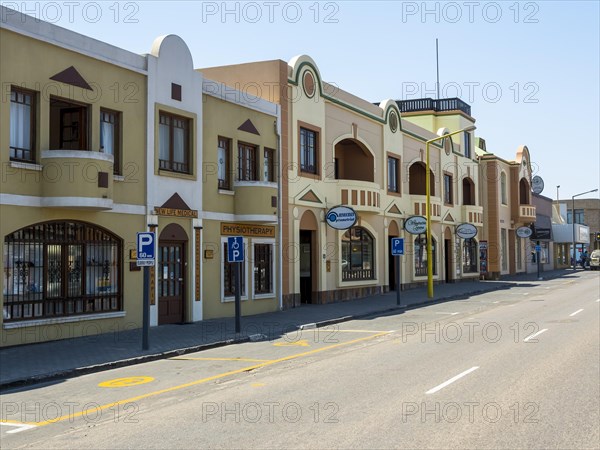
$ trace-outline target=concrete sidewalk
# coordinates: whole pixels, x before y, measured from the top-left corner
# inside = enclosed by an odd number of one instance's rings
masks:
[[[507,289],[519,282],[528,282],[538,283],[536,274],[524,274],[497,281],[478,281],[435,285],[435,298],[428,301],[425,287],[400,292],[402,307],[397,306],[395,292],[338,303],[322,305],[307,305],[289,310],[246,317],[242,317],[241,333],[235,334],[235,323],[233,318],[208,320],[192,324],[159,326],[150,328],[150,350],[141,351],[141,330],[130,330],[0,349],[0,388],[31,384],[45,380],[73,377],[83,374],[170,357],[177,355],[225,345],[253,340],[275,339],[288,332],[304,328],[317,327],[339,322],[395,311],[400,311],[439,302],[462,299],[485,292],[501,289]],[[544,280],[572,274],[572,269],[543,272]]]

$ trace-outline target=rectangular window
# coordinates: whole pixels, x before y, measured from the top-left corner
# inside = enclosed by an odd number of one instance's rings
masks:
[[[219,137],[218,140],[218,153],[217,157],[218,163],[218,188],[227,190],[231,189],[230,175],[231,171],[231,157],[230,153],[231,141],[230,139]]]
[[[400,192],[399,181],[399,162],[398,158],[388,157],[388,191],[398,193]]]
[[[238,180],[243,181],[257,181],[257,148],[251,145],[240,143],[238,145]]]
[[[524,239],[517,236],[516,237],[516,255],[517,259],[516,264],[517,271],[521,271],[522,269],[523,263],[522,265],[523,259],[523,252],[522,239]]]
[[[575,209],[575,223],[578,224],[583,224],[585,223],[584,210],[582,209]],[[573,222],[572,213],[572,209],[567,210],[567,223],[572,224]]]
[[[453,204],[453,179],[452,175],[446,174],[445,173],[443,177],[444,181],[444,203],[447,204]]]
[[[275,151],[273,149],[265,148],[264,153],[264,181],[273,182],[275,181],[275,163],[274,159],[275,155]]]
[[[464,153],[465,157],[470,158],[471,158],[471,136],[469,132],[464,132]]]
[[[11,91],[10,118],[10,159],[29,162],[35,162],[34,146],[35,130],[35,97],[33,93],[23,91],[13,87]]]
[[[235,296],[235,263],[228,263],[228,248],[226,240],[223,244],[223,297],[231,297]],[[241,265],[241,291],[240,296],[246,296],[245,265],[244,261]]]
[[[174,172],[185,173],[190,173],[190,167],[189,163],[190,157],[190,120],[182,117],[160,112],[159,117],[159,165],[160,169]]]
[[[307,173],[316,174],[318,173],[317,168],[317,145],[318,133],[312,130],[300,127],[300,170]]]
[[[89,150],[89,131],[88,124],[89,106],[80,104],[59,98],[50,97],[50,149],[61,150]]]
[[[100,151],[104,153],[112,155],[114,159],[113,168],[114,174],[121,174],[120,151],[120,113],[112,111],[101,109],[100,114]]]
[[[274,292],[273,287],[273,245],[271,244],[256,243],[254,246],[254,265],[253,269],[254,273],[254,294],[257,295],[271,294]]]

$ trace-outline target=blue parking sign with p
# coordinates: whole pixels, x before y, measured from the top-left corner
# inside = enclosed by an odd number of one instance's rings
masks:
[[[391,241],[391,254],[394,256],[403,255],[404,253],[404,239],[402,238],[392,238]]]
[[[153,266],[155,259],[155,232],[137,232],[137,246],[136,250],[137,254],[137,266],[146,265]]]
[[[244,242],[242,236],[233,236],[227,238],[228,260],[229,263],[236,262],[244,262]]]

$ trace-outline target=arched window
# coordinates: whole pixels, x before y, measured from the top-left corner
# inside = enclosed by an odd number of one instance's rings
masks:
[[[525,178],[521,178],[520,183],[519,181],[519,186],[520,204],[523,205],[529,205],[529,193],[530,189],[529,184]]]
[[[507,186],[506,173],[502,171],[501,176],[501,200],[502,204],[506,205],[507,203]]]
[[[424,163],[420,162],[415,162],[410,166],[409,171],[409,193],[415,195],[426,195],[426,168]],[[435,178],[433,173],[430,169],[430,195],[435,197]]]
[[[4,300],[3,313],[5,322],[70,316],[122,310],[122,240],[108,231],[91,224],[73,221],[57,221],[37,224],[19,230],[6,236],[4,242]]]
[[[473,181],[468,177],[464,177],[462,183],[463,201],[463,205],[475,205],[475,190]]]
[[[415,238],[414,243],[414,256],[415,272],[415,276],[427,276],[427,249],[426,245],[427,243],[425,235],[420,235]],[[436,241],[432,236],[431,240],[432,244],[432,261],[433,275],[437,274],[436,261],[437,260],[436,255]]]
[[[465,239],[463,243],[463,273],[478,273],[477,260],[478,245],[476,239],[472,238],[468,239]]]
[[[353,227],[346,231],[342,237],[342,281],[367,280],[375,278],[375,272],[374,239],[367,229],[360,227]]]

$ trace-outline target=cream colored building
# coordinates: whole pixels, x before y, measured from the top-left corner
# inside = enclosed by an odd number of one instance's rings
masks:
[[[456,113],[425,121],[430,130],[404,119],[395,100],[388,100],[375,105],[324,81],[316,63],[309,56],[298,56],[288,63],[279,60],[203,69],[206,77],[218,80],[238,90],[251,86],[265,98],[281,105],[282,127],[281,138],[282,189],[283,307],[292,307],[304,303],[325,303],[380,293],[397,287],[389,244],[391,237],[405,237],[407,254],[402,257],[402,284],[407,286],[426,282],[426,256],[421,236],[410,236],[403,228],[404,221],[412,215],[425,215],[425,141],[460,126],[473,124],[473,118]],[[434,277],[437,282],[474,278],[478,277],[477,246],[469,243],[463,264],[464,243],[455,236],[456,225],[470,220],[481,231],[482,209],[477,198],[479,173],[473,155],[465,157],[461,148],[462,136],[452,143],[431,145],[432,183],[434,187],[432,206],[433,236],[436,242]],[[327,211],[338,205],[351,206],[357,213],[357,223],[349,230],[337,230],[327,225],[325,218]],[[448,175],[448,197],[443,197],[444,175]],[[468,195],[463,193],[463,186],[468,186]]]
[[[525,272],[527,268],[527,262],[532,250],[531,239],[520,237],[516,234],[516,230],[521,227],[528,227],[536,221],[536,208],[532,203],[531,183],[532,173],[530,152],[526,146],[519,146],[514,160],[505,160],[486,150],[486,145],[484,139],[478,139],[476,151],[480,163],[481,189],[481,197],[485,203],[484,216],[485,224],[483,238],[487,243],[488,249],[487,278],[496,279],[503,275]]]

